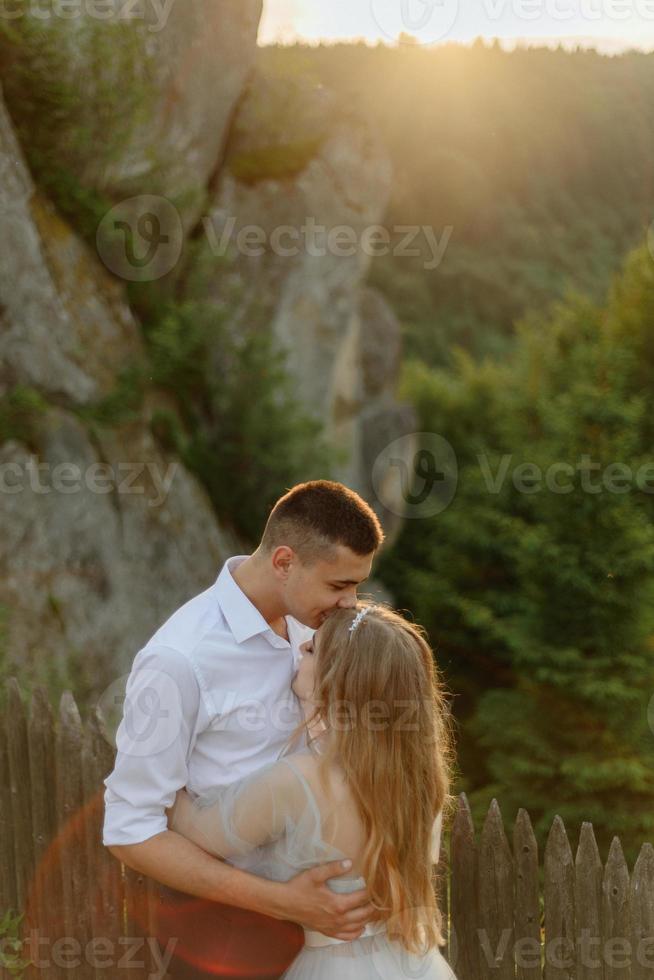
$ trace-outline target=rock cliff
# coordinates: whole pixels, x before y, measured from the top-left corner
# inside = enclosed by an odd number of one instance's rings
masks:
[[[266,128],[279,109],[280,81],[251,78],[261,0],[187,0],[155,18],[155,5],[143,5],[138,24],[91,20],[8,23],[0,32],[0,71],[6,102],[0,97],[0,608],[0,670],[26,664],[38,679],[78,672],[94,694],[128,666],[135,652],[168,613],[213,580],[224,557],[245,547],[217,521],[205,488],[155,436],[152,421],[163,396],[153,388],[133,410],[120,403],[120,378],[148,360],[140,324],[128,300],[125,278],[91,232],[117,205],[126,226],[138,221],[145,196],[172,207],[179,219],[179,257],[165,270],[155,263],[143,276],[181,299],[201,299],[228,313],[232,331],[254,322],[283,348],[298,397],[308,412],[321,419],[328,439],[341,453],[336,476],[363,493],[378,510],[391,539],[399,527],[401,506],[384,508],[370,483],[374,459],[385,445],[415,428],[412,412],[394,399],[400,355],[399,324],[381,297],[364,285],[371,256],[363,245],[370,230],[382,222],[392,178],[388,161],[374,138],[320,89],[302,97],[298,113],[281,112],[272,136]],[[102,399],[112,399],[114,419],[97,414]],[[247,244],[248,227],[263,244],[255,254]],[[62,72],[53,88],[52,69]]]
[[[400,324],[383,296],[364,284],[374,250],[383,244],[383,220],[391,189],[392,174],[387,154],[372,133],[319,86],[313,89],[265,75],[254,80],[237,116],[226,161],[202,222],[202,245],[197,260],[214,273],[203,278],[200,292],[228,311],[236,327],[269,329],[285,351],[298,395],[306,409],[323,421],[326,434],[342,458],[334,476],[360,492],[377,510],[391,541],[400,529],[403,504],[387,486],[382,504],[371,485],[374,459],[390,442],[416,430],[413,409],[397,402],[395,393],[400,362]],[[184,292],[198,299],[198,290],[191,285]],[[408,442],[404,453],[412,456],[412,444]]]
[[[7,672],[19,666],[23,675],[98,691],[127,667],[139,646],[170,611],[213,580],[217,568],[235,546],[217,523],[205,491],[177,460],[166,456],[154,443],[146,415],[111,428],[85,425],[75,411],[113,387],[117,371],[141,352],[138,327],[125,301],[123,286],[112,278],[85,245],[35,190],[4,106],[0,103],[0,408],[0,667]]]

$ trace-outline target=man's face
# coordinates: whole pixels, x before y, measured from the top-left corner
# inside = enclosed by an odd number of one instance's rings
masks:
[[[345,546],[340,544],[334,546],[328,559],[320,559],[310,565],[303,565],[296,554],[292,551],[287,572],[282,581],[288,612],[300,622],[314,629],[318,628],[332,612],[339,608],[354,607],[357,597],[357,587],[367,579],[370,573],[374,552],[366,556],[358,555]]]

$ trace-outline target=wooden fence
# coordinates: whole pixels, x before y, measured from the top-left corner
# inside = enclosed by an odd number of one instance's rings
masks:
[[[56,719],[44,689],[36,689],[26,710],[15,678],[7,683],[4,717],[0,720],[0,920],[9,908],[25,914],[20,925],[23,957],[35,962],[21,970],[0,969],[0,980],[16,976],[29,980],[147,980],[175,980],[174,971],[166,975],[156,940],[157,884],[120,864],[102,845],[104,780],[113,767],[114,750],[103,734],[101,719],[94,714],[84,726],[71,693],[63,694]],[[442,908],[446,910],[448,944],[443,951],[460,980],[654,980],[654,849],[650,843],[643,844],[631,875],[618,838],[614,838],[603,867],[590,823],[583,824],[576,856],[572,852],[561,818],[554,818],[543,857],[543,893],[541,897],[538,850],[528,814],[520,809],[509,844],[496,800],[492,803],[479,836],[475,835],[468,803],[462,793],[451,831],[444,836],[437,876]],[[0,934],[0,951],[11,952],[10,940]]]

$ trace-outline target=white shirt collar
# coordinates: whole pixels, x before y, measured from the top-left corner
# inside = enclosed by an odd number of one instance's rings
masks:
[[[252,637],[264,632],[274,632],[260,611],[245,594],[234,579],[232,573],[241,562],[250,556],[240,555],[228,558],[225,562],[217,579],[214,587],[220,607],[234,637],[239,644]]]

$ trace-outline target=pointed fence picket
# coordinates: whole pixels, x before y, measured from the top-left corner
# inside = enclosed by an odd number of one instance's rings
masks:
[[[23,959],[33,962],[20,971],[0,967],[0,980],[175,980],[174,975],[162,978],[152,952],[157,936],[158,883],[119,863],[102,844],[104,780],[113,768],[115,751],[96,710],[84,724],[72,695],[65,691],[55,712],[44,688],[36,688],[27,704],[14,677],[6,683],[0,721],[0,921],[9,910],[24,915],[18,927]],[[480,832],[476,834],[467,797],[461,793],[451,827],[445,832],[434,880],[444,917],[446,945],[441,951],[461,980],[654,980],[654,847],[644,842],[630,874],[618,837],[614,838],[603,866],[591,824],[583,823],[575,856],[560,816],[553,820],[542,859],[542,892],[538,848],[528,813],[520,808],[509,841],[497,801],[492,801]],[[0,934],[0,951],[10,951],[9,938]]]

